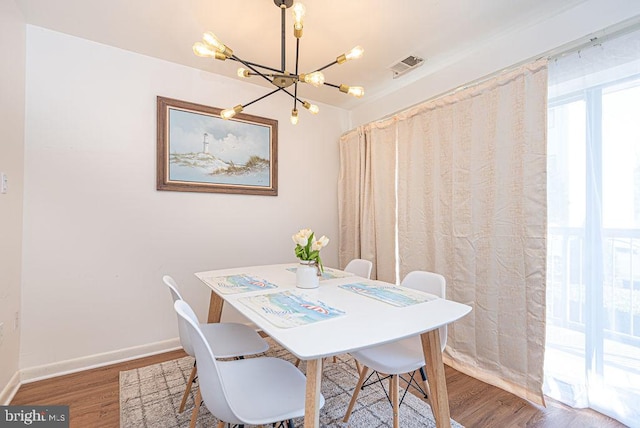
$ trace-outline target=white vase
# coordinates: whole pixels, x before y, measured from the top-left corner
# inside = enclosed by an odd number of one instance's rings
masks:
[[[296,283],[297,287],[302,288],[308,289],[317,288],[319,285],[318,268],[316,263],[312,261],[301,261],[296,271]]]

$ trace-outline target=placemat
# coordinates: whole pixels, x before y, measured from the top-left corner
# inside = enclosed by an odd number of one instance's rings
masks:
[[[214,287],[223,294],[233,294],[277,288],[277,285],[271,283],[263,279],[257,278],[246,274],[228,275],[227,276],[203,278],[206,282]]]
[[[316,299],[310,298],[302,292],[296,291],[285,291],[274,293],[244,297],[237,300],[242,303],[263,317],[276,326],[282,328],[290,328],[294,327],[331,319],[345,314],[345,312],[339,309],[331,307]]]
[[[404,307],[429,301],[437,299],[436,296],[427,295],[414,290],[389,284],[375,284],[353,283],[351,284],[339,285],[340,288],[365,296],[399,307]]]

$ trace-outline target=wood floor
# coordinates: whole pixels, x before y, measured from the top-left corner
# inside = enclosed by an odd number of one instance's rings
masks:
[[[579,428],[592,427],[596,428],[625,427],[616,421],[594,411],[571,409],[548,398],[546,408],[536,406],[498,388],[494,387],[446,367],[446,373],[451,413],[451,417],[466,427],[499,427]],[[12,401],[11,405],[70,405],[70,427],[81,428],[119,427],[119,372],[185,356],[181,350],[163,354],[23,385]]]

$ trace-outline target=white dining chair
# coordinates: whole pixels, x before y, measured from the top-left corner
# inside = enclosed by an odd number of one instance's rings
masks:
[[[231,424],[260,425],[273,424],[286,421],[293,427],[291,419],[305,416],[306,376],[292,364],[284,360],[270,357],[260,357],[236,360],[220,361],[198,322],[194,312],[186,302],[179,300],[174,303],[175,310],[184,323],[188,330],[198,363],[199,387],[203,401],[211,414],[221,421],[217,426],[222,426],[222,422]],[[320,395],[320,409],[324,404],[324,398]]]
[[[363,259],[353,259],[348,263],[344,269],[344,271],[352,273],[358,276],[370,279],[370,277],[373,265],[371,261]]]
[[[399,376],[405,374],[410,374],[407,387],[406,393],[409,387],[417,385],[414,378],[416,371],[420,373],[424,390],[418,387],[426,397],[430,395],[429,389],[424,370],[425,360],[420,336],[416,336],[398,341],[353,352],[351,354],[362,367],[359,370],[360,376],[343,421],[348,422],[359,393],[367,379],[369,369],[373,370],[378,379],[375,383],[381,383],[384,378],[380,378],[379,372],[389,376],[389,395],[393,410],[393,428],[399,427],[399,408],[401,401],[399,394]],[[446,292],[446,280],[442,275],[423,271],[413,271],[406,275],[400,285],[445,298]],[[441,352],[445,348],[447,340],[447,326],[439,327],[439,333],[441,341]]]
[[[218,358],[239,358],[264,352],[269,348],[268,343],[254,330],[244,324],[234,323],[199,323],[201,332]],[[195,352],[186,323],[178,316],[179,337],[182,346],[188,355],[195,356]],[[191,387],[197,376],[197,366],[195,361],[179,408],[179,413],[183,412]],[[175,281],[170,275],[164,275],[163,281],[170,291],[174,302],[183,300]],[[194,424],[200,403],[197,396],[192,418]]]

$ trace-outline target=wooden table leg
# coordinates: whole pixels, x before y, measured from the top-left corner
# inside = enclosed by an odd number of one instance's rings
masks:
[[[320,394],[322,368],[322,359],[316,359],[314,360],[308,360],[306,367],[306,386],[305,407],[304,428],[319,428]]]
[[[218,294],[213,291],[211,291],[209,311],[208,314],[208,318],[207,323],[213,323],[220,322],[223,305],[224,301]]]
[[[390,378],[390,393],[392,401],[393,415],[393,428],[400,428],[399,419],[399,375],[392,375]]]
[[[431,394],[430,401],[437,428],[446,427],[451,428],[449,405],[445,373],[441,350],[441,344],[438,329],[421,334],[421,340],[425,359],[428,383]]]

